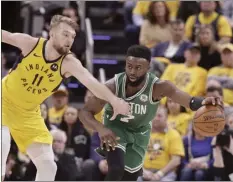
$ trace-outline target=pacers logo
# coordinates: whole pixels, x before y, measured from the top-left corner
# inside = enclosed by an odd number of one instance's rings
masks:
[[[55,63],[51,65],[50,68],[51,70],[55,72],[56,71],[58,70],[58,65]]]

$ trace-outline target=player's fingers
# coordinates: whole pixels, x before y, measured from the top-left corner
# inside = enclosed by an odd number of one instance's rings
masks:
[[[211,98],[212,105],[216,105],[216,99],[215,98]]]
[[[218,97],[217,96],[216,101],[219,106],[223,106],[223,104],[220,98]]]
[[[106,142],[105,145],[107,151],[109,152],[110,150],[109,144]]]
[[[111,121],[115,119],[117,115],[115,111],[114,111],[113,115],[110,119]]]
[[[116,145],[117,147],[118,143],[116,139],[116,137],[111,136],[110,138],[109,136],[111,143],[111,145],[115,147]]]
[[[100,145],[100,146],[103,151],[104,148],[104,143],[102,139]]]

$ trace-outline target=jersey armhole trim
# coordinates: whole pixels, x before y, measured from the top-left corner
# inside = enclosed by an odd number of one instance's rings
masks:
[[[159,78],[155,77],[152,82],[150,89],[149,98],[150,103],[154,105],[160,102],[160,100],[159,100],[155,102],[153,100],[153,92],[154,84],[159,81]]]
[[[114,77],[115,83],[115,94],[117,97],[119,92],[119,88],[118,81],[119,75],[116,74]]]
[[[71,52],[63,56],[60,64],[60,75],[64,80],[65,78],[65,77],[62,73],[61,68],[62,70],[62,65],[63,61],[67,55],[71,55],[69,54],[73,55],[73,53]]]
[[[38,38],[37,42],[30,52],[25,55],[25,57],[22,53],[23,57],[24,58],[25,58],[29,56],[35,49],[39,43],[41,39],[42,38]]]

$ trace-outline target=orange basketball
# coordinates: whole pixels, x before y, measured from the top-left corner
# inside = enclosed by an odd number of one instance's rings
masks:
[[[195,132],[203,136],[209,137],[218,135],[224,128],[226,122],[225,121],[225,117],[223,109],[219,106],[207,105],[205,106],[203,106],[197,110],[194,116],[193,128]]]

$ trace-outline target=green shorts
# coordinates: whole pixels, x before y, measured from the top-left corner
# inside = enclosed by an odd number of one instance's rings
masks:
[[[122,128],[115,126],[106,126],[109,128],[120,138],[116,147],[119,148],[125,152],[124,160],[125,162],[125,170],[131,173],[134,173],[141,169],[143,166],[144,159],[147,148],[149,142],[151,130],[151,127],[145,127],[136,132],[134,131],[130,131],[130,130],[126,128]],[[99,147],[96,151],[103,156],[105,156],[106,152],[107,151],[101,151]]]

